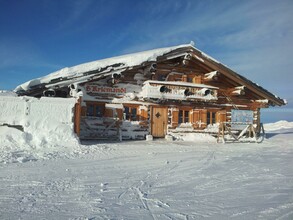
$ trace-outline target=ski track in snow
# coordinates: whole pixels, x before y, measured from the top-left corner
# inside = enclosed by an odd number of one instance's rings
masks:
[[[211,219],[293,219],[293,129],[288,129],[268,134],[269,138],[260,144],[252,143],[230,143],[226,144],[182,142],[178,141],[170,142],[162,140],[149,142],[143,141],[133,141],[118,143],[105,143],[95,144],[89,142],[82,146],[79,151],[68,154],[54,155],[50,158],[30,160],[22,160],[17,163],[0,163],[0,219],[160,219],[185,220],[206,218]],[[20,158],[23,152],[19,152]]]

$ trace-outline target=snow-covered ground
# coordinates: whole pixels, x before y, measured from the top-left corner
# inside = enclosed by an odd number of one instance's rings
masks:
[[[266,125],[267,131],[267,138],[261,143],[237,143],[217,144],[209,139],[208,143],[200,140],[193,141],[169,141],[165,140],[145,141],[126,141],[119,143],[99,143],[87,142],[64,147],[59,143],[42,142],[39,147],[29,142],[29,138],[23,136],[22,131],[4,126],[0,127],[0,219],[203,219],[293,219],[293,123],[283,121],[273,124]]]

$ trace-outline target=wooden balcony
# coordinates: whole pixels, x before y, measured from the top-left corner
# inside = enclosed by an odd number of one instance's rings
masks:
[[[207,102],[208,101],[214,101],[218,100],[217,94],[219,88],[211,86],[202,84],[198,84],[186,82],[176,81],[153,81],[149,80],[144,82],[142,89],[142,98],[147,99],[173,100],[188,100],[193,101],[191,100],[203,101]]]

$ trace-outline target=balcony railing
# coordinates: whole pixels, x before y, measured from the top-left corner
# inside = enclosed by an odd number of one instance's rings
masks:
[[[216,87],[206,85],[202,84],[198,84],[186,82],[168,81],[146,81],[143,86],[141,94],[144,99],[155,99],[178,100],[193,100],[210,101],[214,101],[218,100],[217,95],[218,88]]]

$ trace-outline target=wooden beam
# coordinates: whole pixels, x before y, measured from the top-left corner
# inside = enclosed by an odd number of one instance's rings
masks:
[[[204,74],[203,81],[206,82],[214,81],[218,80],[219,72],[217,71],[214,71]]]
[[[74,113],[75,111],[74,118],[74,130],[78,137],[80,136],[80,132],[81,128],[80,130],[81,116],[81,98],[80,96],[76,104],[75,105],[75,109]]]
[[[245,95],[245,86],[239,86],[237,87],[236,87],[228,89],[225,91],[227,95],[232,96],[241,96]]]
[[[193,64],[199,66],[207,72],[211,72],[216,70],[218,69],[214,69],[206,65],[205,65],[198,61],[194,59],[191,59],[190,62],[190,64]]]

